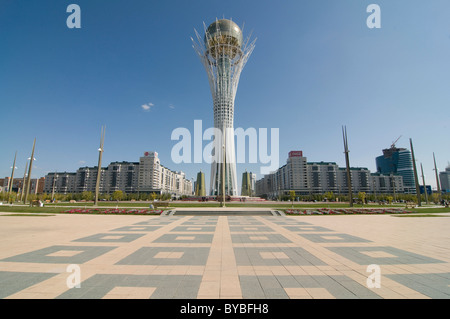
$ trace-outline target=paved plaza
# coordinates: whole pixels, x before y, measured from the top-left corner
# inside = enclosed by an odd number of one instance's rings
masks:
[[[10,216],[6,213],[0,213],[0,298],[24,299],[87,298],[216,299],[295,299],[328,298],[345,299],[450,298],[450,214],[444,214],[440,217],[415,218],[390,215],[306,216],[283,216],[268,214],[231,214],[219,216],[203,212],[194,216],[187,212],[162,216],[114,216],[58,214],[47,216]],[[376,274],[369,265],[379,266],[380,281],[376,281]]]

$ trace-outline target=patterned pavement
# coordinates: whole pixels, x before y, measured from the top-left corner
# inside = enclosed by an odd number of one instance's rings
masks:
[[[210,215],[128,216],[69,215],[41,216],[8,216],[0,213],[0,298],[25,299],[85,298],[216,299],[291,299],[331,298],[344,299],[450,298],[450,217],[411,218],[386,215],[378,216],[304,216],[238,215],[218,216]],[[368,265],[377,265],[380,275],[376,281],[376,273],[368,269]]]

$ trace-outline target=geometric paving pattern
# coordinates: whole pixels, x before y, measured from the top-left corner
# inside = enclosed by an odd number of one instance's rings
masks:
[[[299,275],[295,276],[241,276],[240,278],[242,285],[243,297],[247,299],[260,299],[264,298],[277,299],[287,299],[290,295],[299,298],[304,298],[308,297],[312,294],[320,295],[324,298],[349,299],[361,298],[368,299],[380,299],[381,297],[366,287],[345,276],[336,276],[332,277],[326,276],[312,276]]]
[[[278,247],[235,247],[234,250],[237,266],[242,266],[252,265],[259,266],[276,266],[280,265],[289,266],[304,266],[315,265],[313,266],[325,265],[325,263],[307,251],[300,247]]]
[[[392,247],[368,247],[361,246],[357,247],[329,247],[330,250],[361,265],[365,265],[376,264],[380,265],[397,264],[421,264],[442,263],[443,261],[416,254]]]
[[[39,273],[17,272],[6,272],[1,271],[0,274],[0,298],[4,298],[15,293],[20,291],[28,287],[48,279],[54,276],[56,274],[48,273]]]
[[[201,216],[175,215],[165,216],[105,216],[55,215],[43,222],[31,217],[4,217],[0,226],[0,241],[4,244],[0,250],[0,298],[69,298],[108,299],[112,298],[177,299],[231,298],[244,299],[280,299],[331,298],[335,299],[410,298],[450,298],[450,239],[447,234],[450,227],[449,219],[402,219],[389,216],[240,216],[236,215],[218,216],[207,214]],[[81,272],[79,288],[71,288],[65,283],[70,274],[65,268],[72,264],[78,265]],[[367,282],[370,275],[367,265],[378,265],[381,271],[381,288],[370,288]],[[32,238],[20,234],[24,228]],[[384,231],[390,227],[396,231]]]
[[[363,238],[358,237],[349,235],[350,234],[327,234],[329,233],[321,234],[308,234],[300,233],[299,235],[313,242],[318,243],[353,243],[370,242],[370,241]]]
[[[142,247],[135,252],[116,263],[119,265],[189,265],[205,265],[208,257],[209,251],[209,247]]]
[[[419,291],[423,294],[431,298],[438,299],[450,299],[450,272],[448,273],[440,273],[432,274],[434,273],[408,274],[401,274],[387,275],[387,277],[392,279],[414,290]]]
[[[75,264],[82,264],[115,248],[116,247],[94,246],[78,246],[56,245],[45,248],[14,256],[0,260],[1,261],[33,263],[52,263]]]
[[[100,233],[102,234],[97,234],[82,238],[74,240],[74,242],[130,242],[142,236],[143,236],[143,234],[127,233]]]
[[[256,233],[246,233],[232,234],[231,236],[233,243],[262,243],[266,244],[281,243],[292,243],[289,239],[280,234],[266,233],[261,234],[260,232]]]
[[[138,299],[169,299],[173,298],[180,299],[195,299],[201,282],[202,276],[185,276],[175,275],[171,276],[157,275],[132,275],[110,274],[98,274],[91,277],[82,283],[82,289],[71,289],[57,297],[63,299],[99,299],[107,297],[112,298],[117,298],[125,294],[127,298]],[[116,289],[121,287],[126,287],[132,289]]]

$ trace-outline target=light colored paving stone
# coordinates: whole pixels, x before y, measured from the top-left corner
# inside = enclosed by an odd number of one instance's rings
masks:
[[[0,227],[0,284],[9,285],[4,298],[15,299],[57,298],[63,296],[106,298],[196,298],[200,299],[285,298],[370,298],[403,299],[450,298],[450,250],[450,218],[400,218],[387,215],[367,216],[291,216],[286,217],[246,216],[182,216],[176,217],[136,216],[57,215],[45,218],[3,217]],[[72,274],[65,269],[78,257],[82,290],[67,287],[67,279]],[[378,262],[381,273],[381,288],[367,287],[367,265]],[[15,284],[7,281],[16,274],[29,274],[31,279],[36,274],[36,280],[26,281],[26,276]],[[139,286],[139,280],[149,281]],[[37,274],[50,274],[41,277]]]

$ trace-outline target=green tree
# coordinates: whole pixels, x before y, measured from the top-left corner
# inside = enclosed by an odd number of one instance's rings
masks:
[[[9,203],[13,203],[16,199],[17,197],[17,193],[15,192],[11,192],[11,194],[8,194],[7,197],[9,199]]]
[[[294,200],[296,195],[295,191],[291,190],[289,192],[289,199],[290,199],[292,203],[292,208],[293,206]]]
[[[366,197],[366,193],[364,192],[359,192],[358,194],[358,198],[361,202],[363,206],[364,205]]]
[[[433,193],[432,195],[432,199],[435,204],[438,204],[439,202],[440,195],[437,193]]]
[[[94,200],[93,199],[93,193],[89,191],[83,191],[81,194],[81,199],[88,201]]]
[[[326,192],[324,195],[327,200],[332,201],[334,198],[335,197],[333,192]]]
[[[136,193],[130,193],[126,195],[126,199],[129,200],[138,200],[138,194]]]
[[[116,190],[112,195],[113,200],[120,201],[124,196],[123,192],[120,190]]]
[[[393,196],[387,196],[386,198],[389,204],[390,206],[393,200]]]

